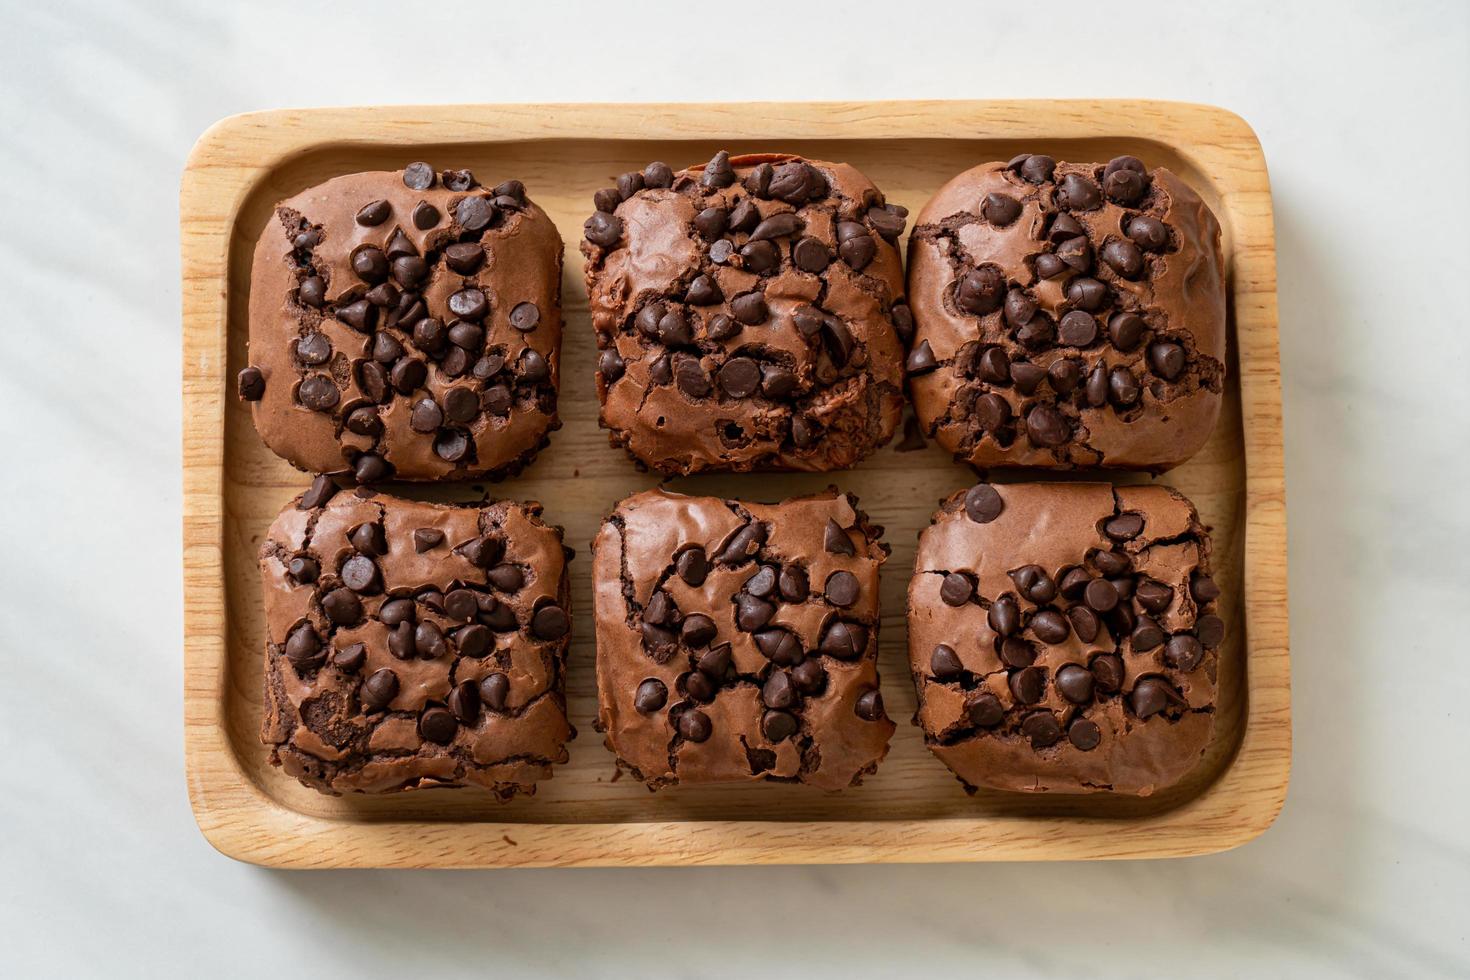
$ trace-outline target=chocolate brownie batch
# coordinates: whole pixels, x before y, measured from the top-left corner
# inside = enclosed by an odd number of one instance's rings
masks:
[[[780,154],[731,155],[681,171],[654,162],[596,192],[581,247],[598,358],[595,381],[610,442],[658,474],[850,468],[891,440],[910,401],[921,433],[972,467],[1170,469],[1202,447],[1220,412],[1226,332],[1220,225],[1197,194],[1170,172],[1128,156],[1086,165],[1028,153],[959,174],[926,204],[909,235],[906,272],[899,247],[909,216],[852,166]],[[327,794],[475,785],[506,801],[550,776],[575,734],[565,707],[571,552],[537,503],[428,504],[374,490],[380,482],[497,479],[527,467],[559,426],[562,240],[517,179],[486,187],[469,172],[413,163],[402,171],[339,176],[279,204],[257,247],[251,279],[249,361],[237,384],[268,447],[315,479],[273,522],[259,554],[268,627],[262,735],[274,765]],[[1192,504],[1170,487],[1061,482],[977,483],[945,499],[922,535],[908,593],[909,658],[925,743],[968,789],[1147,795],[1177,782],[1198,763],[1212,735],[1218,658],[1225,632],[1206,533]],[[652,788],[711,781],[784,781],[840,790],[877,771],[893,733],[878,679],[879,571],[889,550],[852,495],[835,490],[773,504],[648,490],[614,504],[592,546],[599,730],[622,770]]]

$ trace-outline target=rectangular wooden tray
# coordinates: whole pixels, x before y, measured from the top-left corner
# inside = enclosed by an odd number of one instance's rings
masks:
[[[184,463],[185,744],[188,785],[198,823],[211,844],[232,857],[264,865],[302,868],[804,863],[1132,858],[1199,854],[1234,847],[1264,832],[1283,805],[1290,763],[1285,520],[1272,206],[1265,163],[1256,137],[1240,117],[1212,107],[1150,102],[1041,101],[688,105],[557,105],[390,107],[266,112],[227,118],[201,136],[182,180]],[[1090,162],[1129,152],[1179,173],[1201,192],[1223,223],[1230,298],[1229,376],[1221,424],[1199,456],[1162,478],[1193,498],[1213,532],[1228,625],[1216,738],[1199,769],[1177,787],[1148,799],[966,794],[908,723],[914,708],[902,611],[918,533],[941,498],[975,478],[936,447],[900,454],[890,445],[852,472],[691,478],[674,482],[679,489],[769,500],[836,484],[857,494],[894,549],[883,578],[883,697],[900,726],[885,764],[859,788],[831,794],[791,785],[684,786],[652,794],[631,779],[620,779],[596,731],[588,543],[615,500],[656,482],[605,441],[592,382],[594,349],[577,246],[593,193],[617,174],[659,158],[679,169],[719,150],[793,152],[857,165],[894,201],[916,211],[946,180],[974,164],[1027,150]],[[474,790],[414,792],[383,798],[321,797],[271,768],[258,738],[263,625],[254,555],[277,510],[309,480],[265,449],[230,381],[244,364],[250,255],[276,201],[336,174],[401,166],[415,159],[473,170],[485,180],[519,177],[557,223],[567,246],[562,428],[525,475],[489,488],[495,496],[540,500],[581,556],[573,563],[575,632],[569,671],[569,708],[579,732],[569,761],[532,797],[501,806]],[[486,488],[463,486],[433,493],[470,499]]]

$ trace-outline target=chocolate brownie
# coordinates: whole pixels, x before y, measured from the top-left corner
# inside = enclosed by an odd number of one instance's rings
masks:
[[[1197,193],[1166,168],[1147,169],[1136,157],[1120,156],[1103,165],[1056,163],[1048,156],[1022,154],[1007,163],[986,163],[954,178],[925,205],[909,242],[909,286],[917,334],[906,364],[916,410],[928,432],[958,459],[980,467],[996,465],[1059,468],[1102,466],[1162,471],[1185,461],[1205,444],[1220,411],[1225,349],[1225,299],[1219,223]]]
[[[768,505],[650,490],[624,499],[605,522],[593,546],[600,714],[597,726],[622,767],[652,788],[683,782],[758,780],[797,782],[832,789],[855,785],[882,761],[895,726],[885,715],[876,664],[879,617],[879,569],[888,552],[852,497],[832,491]]]
[[[560,304],[562,245],[557,228],[514,179],[487,189],[465,169],[436,175],[427,164],[414,162],[401,172],[370,172],[338,177],[279,203],[256,248],[250,290],[249,365],[238,375],[238,394],[253,404],[254,423],[270,449],[310,473],[350,473],[363,484],[384,479],[439,480],[508,475],[528,463],[558,426],[557,395],[562,318]]]
[[[1164,486],[1112,487],[1106,484],[981,484],[950,497],[922,534],[908,600],[909,648],[919,705],[916,717],[928,745],[968,788],[1077,793],[1104,791],[1144,796],[1175,783],[1197,764],[1212,735],[1218,655],[1225,627],[1213,604],[1220,593],[1209,571],[1210,541],[1190,501]]]
[[[506,801],[517,793],[534,793],[535,782],[568,757],[563,744],[576,733],[567,721],[563,671],[570,637],[567,561],[560,528],[543,523],[539,504],[450,505],[413,502],[360,489],[341,493],[322,475],[273,521],[260,555],[268,634],[262,736],[274,765],[321,792],[380,792],[436,786],[476,785]]]
[[[591,314],[599,349],[598,382],[602,424],[635,458],[663,473],[765,469],[824,471],[851,466],[892,438],[903,403],[901,334],[912,331],[896,240],[906,221],[907,209],[889,204],[869,180],[851,166],[774,153],[732,157],[722,150],[707,164],[676,173],[660,162],[616,178],[616,186],[597,191],[582,245]]]

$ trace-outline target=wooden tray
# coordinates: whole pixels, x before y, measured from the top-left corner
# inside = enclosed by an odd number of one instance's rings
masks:
[[[192,805],[206,839],[230,857],[276,867],[486,867],[495,866],[805,863],[1130,858],[1199,854],[1234,847],[1264,832],[1284,803],[1290,760],[1285,533],[1272,207],[1260,144],[1242,119],[1218,108],[1166,103],[1056,101],[697,105],[587,105],[394,107],[268,112],[227,118],[200,137],[182,181],[186,769]],[[790,151],[854,164],[914,213],[945,180],[981,161],[1007,158],[1024,149],[1087,162],[1129,152],[1171,168],[1199,189],[1223,224],[1231,300],[1230,370],[1221,424],[1201,454],[1163,479],[1193,498],[1213,532],[1227,622],[1216,739],[1199,769],[1181,785],[1148,799],[966,794],[908,723],[914,708],[902,611],[918,533],[941,498],[975,478],[936,447],[903,454],[887,447],[856,470],[836,474],[700,477],[674,481],[675,488],[768,500],[836,484],[855,492],[894,548],[883,578],[883,697],[900,726],[885,764],[860,788],[830,794],[790,785],[684,786],[654,794],[615,773],[614,760],[592,728],[595,700],[588,543],[615,500],[653,484],[599,430],[593,380],[594,349],[577,246],[593,193],[617,174],[660,158],[676,168],[707,159],[718,149]],[[491,488],[496,496],[540,499],[581,555],[573,564],[575,630],[567,690],[577,737],[568,763],[531,798],[500,806],[473,790],[416,792],[384,798],[324,798],[270,768],[258,739],[263,625],[254,554],[276,510],[309,481],[263,446],[230,380],[244,364],[251,251],[276,201],[338,173],[401,167],[414,159],[473,170],[483,178],[519,177],[557,223],[566,242],[563,428],[523,476]],[[440,496],[476,497],[484,486],[437,490]]]

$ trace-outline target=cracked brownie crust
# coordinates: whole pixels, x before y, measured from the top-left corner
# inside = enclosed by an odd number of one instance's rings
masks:
[[[1106,484],[981,484],[948,499],[922,534],[908,600],[910,659],[920,705],[916,717],[929,747],[969,788],[1076,793],[1099,791],[1146,795],[1175,783],[1197,764],[1213,733],[1218,655],[1225,628],[1213,605],[1220,592],[1209,575],[1209,541],[1191,502],[1165,486],[1113,487]]]
[[[851,497],[834,491],[769,505],[674,494],[656,488],[624,499],[605,522],[593,546],[600,730],[623,768],[653,788],[684,782],[759,780],[799,782],[833,790],[856,784],[882,761],[895,728],[884,712],[876,666],[879,617],[879,569],[888,551]]]
[[[438,786],[476,785],[506,801],[518,793],[534,793],[535,783],[568,757],[564,743],[575,735],[565,712],[564,667],[569,639],[569,589],[561,529],[542,523],[539,504],[496,502],[482,506],[417,503],[363,490],[340,494],[326,477],[320,477],[271,524],[260,558],[268,632],[262,736],[273,762],[306,785],[324,792],[382,792]]]
[[[896,239],[905,225],[907,210],[890,204],[865,176],[848,165],[774,154],[731,157],[722,150],[707,165],[674,173],[661,162],[624,175],[593,198],[598,211],[585,224],[582,247],[591,314],[600,353],[597,380],[603,427],[638,460],[663,473],[765,469],[822,471],[850,467],[890,439],[899,421],[902,401],[902,338],[912,333]]]
[[[510,475],[529,463],[556,427],[561,331],[560,287],[562,244],[555,226],[514,179],[487,189],[467,171],[434,172],[427,164],[415,163],[401,172],[370,172],[337,177],[279,204],[257,246],[251,278],[249,364],[238,378],[239,395],[252,403],[255,425],[270,449],[308,472],[348,473],[364,484],[384,479],[447,480]]]
[[[906,364],[915,408],[927,432],[960,460],[979,467],[1002,465],[1054,468],[1099,466],[1163,471],[1186,460],[1203,446],[1219,415],[1224,368],[1226,311],[1219,223],[1200,197],[1174,174],[1125,156],[1103,164],[1054,163],[1049,157],[1023,154],[1010,161],[984,164],[954,178],[925,205],[910,239],[908,281],[917,333]]]

